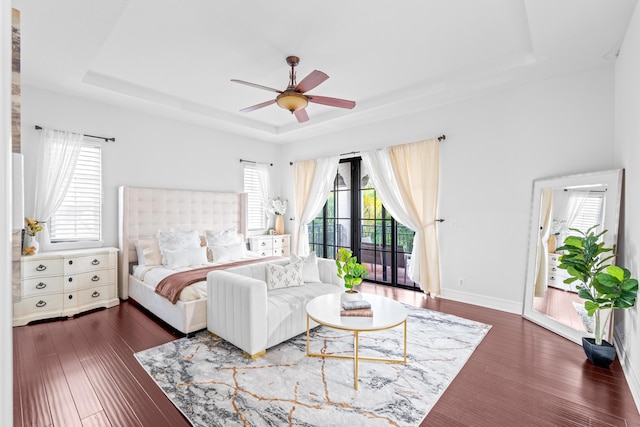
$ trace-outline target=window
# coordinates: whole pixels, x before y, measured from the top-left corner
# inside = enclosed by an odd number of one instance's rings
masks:
[[[264,202],[268,195],[268,187],[269,177],[267,168],[260,165],[249,164],[244,166],[244,192],[248,194],[248,230],[262,230],[266,228],[266,219],[264,208]]]
[[[70,185],[63,202],[50,220],[50,237],[52,243],[86,241],[101,241],[102,201],[102,173],[101,146],[84,142],[81,147],[76,167]]]
[[[360,261],[368,267],[369,272],[368,281],[413,289],[417,289],[417,285],[408,277],[408,269],[413,246],[414,232],[395,220],[382,205],[360,158],[341,160],[332,190],[323,209],[309,226],[309,235],[310,249],[325,258],[333,258],[340,247],[351,248]]]
[[[570,224],[570,228],[578,229],[585,232],[594,225],[603,225],[603,212],[604,192],[595,192],[591,191],[586,193],[586,196],[583,196],[582,205],[576,216]]]

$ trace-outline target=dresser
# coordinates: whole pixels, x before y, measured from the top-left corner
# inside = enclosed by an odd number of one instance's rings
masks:
[[[258,252],[262,256],[281,256],[288,257],[290,253],[290,235],[286,234],[281,235],[267,235],[253,236],[249,237],[250,249],[252,251]]]
[[[565,284],[563,281],[570,277],[568,273],[565,269],[557,268],[560,263],[559,258],[562,255],[554,253],[548,253],[548,286],[567,291],[577,292],[575,288],[575,282],[572,284]]]
[[[99,307],[111,307],[119,304],[117,293],[117,248],[97,248],[78,250],[45,252],[34,255],[21,257],[21,285],[22,297],[20,301],[13,304],[13,326],[21,326],[35,320],[70,316]]]

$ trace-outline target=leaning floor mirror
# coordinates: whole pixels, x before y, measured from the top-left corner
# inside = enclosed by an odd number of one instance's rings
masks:
[[[570,285],[563,283],[568,276],[566,270],[558,269],[560,253],[556,250],[572,232],[572,228],[584,231],[597,224],[596,232],[608,230],[603,236],[605,247],[616,248],[617,244],[623,176],[621,169],[535,180],[533,186],[527,269],[523,313],[523,317],[579,344],[584,336],[593,336],[593,319],[589,318],[584,307],[584,300],[579,297],[574,283]]]

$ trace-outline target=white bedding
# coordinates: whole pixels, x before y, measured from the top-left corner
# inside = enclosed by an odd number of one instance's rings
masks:
[[[153,266],[149,267],[141,265],[134,265],[132,275],[146,285],[155,288],[164,278],[174,273],[203,267],[221,265],[246,260],[256,259],[261,257],[259,253],[250,251],[246,251],[244,257],[240,258],[230,259],[224,262],[214,262],[196,266],[179,268],[173,269],[169,269],[163,266]],[[179,301],[187,302],[202,299],[206,299],[207,295],[207,285],[206,280],[197,282],[184,288],[180,294]]]

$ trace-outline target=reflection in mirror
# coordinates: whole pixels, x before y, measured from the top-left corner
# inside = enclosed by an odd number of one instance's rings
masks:
[[[535,180],[533,190],[531,219],[523,316],[579,344],[583,336],[593,336],[593,319],[588,317],[584,308],[584,300],[579,297],[574,284],[565,284],[564,280],[569,277],[566,270],[558,268],[560,254],[557,250],[568,236],[574,233],[571,229],[577,229],[586,232],[591,226],[598,226],[594,230],[596,234],[604,230],[609,230],[603,236],[604,245],[615,249],[617,241],[623,170],[611,170],[577,175]]]

